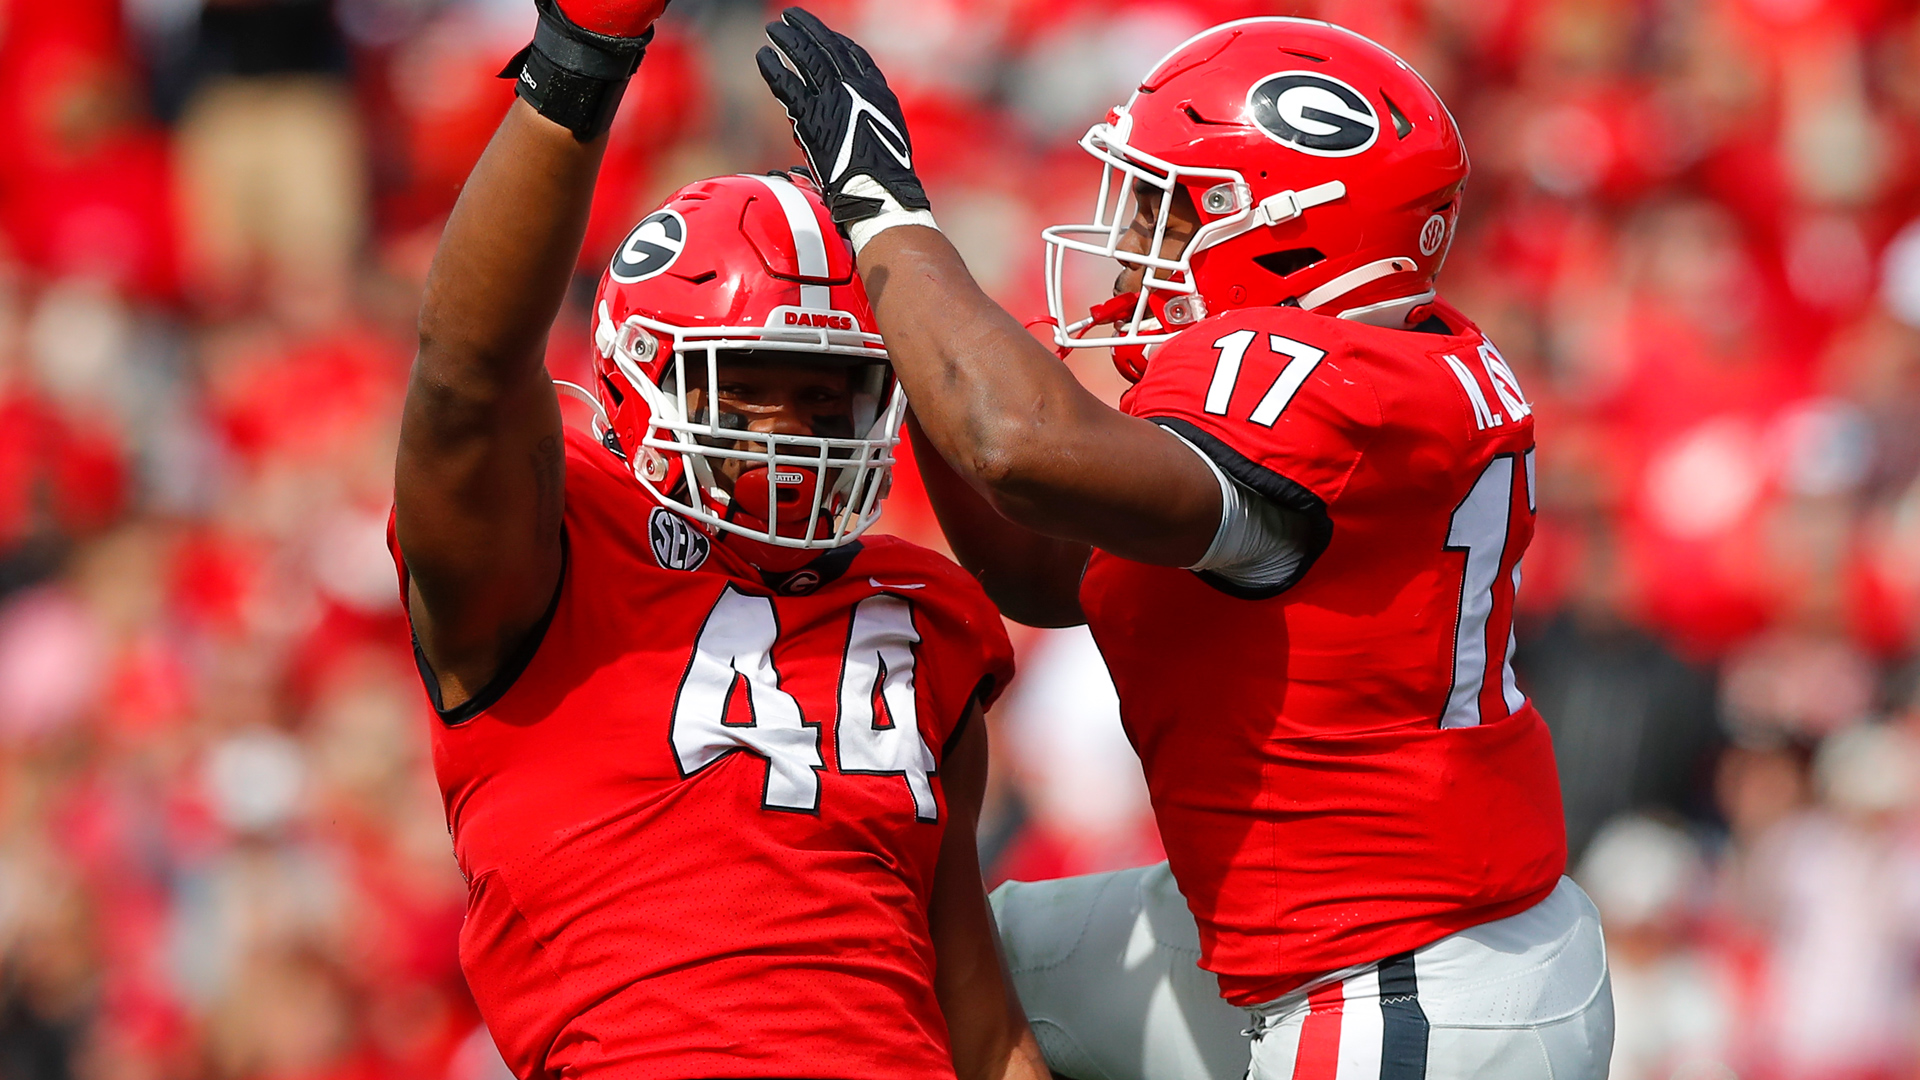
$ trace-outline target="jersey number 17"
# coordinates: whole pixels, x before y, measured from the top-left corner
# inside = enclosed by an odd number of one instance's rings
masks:
[[[1443,728],[1468,727],[1496,717],[1483,716],[1482,697],[1488,690],[1496,653],[1500,658],[1501,697],[1508,716],[1525,702],[1518,689],[1512,664],[1515,641],[1511,626],[1512,605],[1520,584],[1520,560],[1514,559],[1506,607],[1509,631],[1504,650],[1487,640],[1515,510],[1515,454],[1495,455],[1450,517],[1445,550],[1465,553],[1454,639],[1451,688],[1439,721]],[[1275,334],[1268,334],[1268,350],[1288,359],[1250,414],[1247,421],[1271,429],[1327,353],[1317,347]],[[1207,413],[1226,417],[1248,352],[1260,335],[1245,328],[1225,335],[1213,343],[1219,354],[1203,405]],[[1480,356],[1499,401],[1514,421],[1532,413],[1510,368],[1490,344],[1480,346]],[[1478,430],[1502,424],[1502,415],[1491,410],[1476,380],[1455,357],[1445,357],[1470,397]],[[1524,452],[1525,505],[1529,516],[1535,511],[1534,451]]]

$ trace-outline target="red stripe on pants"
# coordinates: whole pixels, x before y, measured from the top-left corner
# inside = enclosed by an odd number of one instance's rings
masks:
[[[1344,995],[1343,982],[1336,982],[1310,995],[1308,1015],[1303,1020],[1292,1080],[1335,1080],[1338,1068],[1340,1036]]]

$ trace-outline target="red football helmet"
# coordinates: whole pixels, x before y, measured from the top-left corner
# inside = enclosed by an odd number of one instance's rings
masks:
[[[852,541],[877,519],[889,481],[906,402],[892,372],[849,249],[813,186],[782,175],[734,175],[699,181],[680,189],[636,226],[618,248],[597,292],[595,325],[597,438],[627,460],[635,477],[666,506],[713,529],[786,549],[829,549]],[[710,405],[722,363],[761,362],[783,357],[794,363],[849,367],[851,416],[832,419],[844,432],[802,435],[750,432],[743,416]],[[728,461],[743,463],[730,486],[717,482]]]
[[[1468,162],[1458,129],[1438,95],[1406,63],[1367,37],[1328,23],[1288,17],[1260,17],[1227,22],[1187,40],[1156,64],[1128,101],[1087,133],[1079,144],[1104,164],[1094,221],[1047,228],[1046,284],[1057,343],[1064,347],[1112,346],[1123,374],[1137,380],[1148,347],[1212,313],[1287,303],[1333,315],[1396,326],[1434,295],[1433,282],[1450,246]],[[1068,252],[1114,259],[1143,269],[1142,288],[1096,306],[1087,317],[1072,322],[1065,312],[1063,282]],[[1137,183],[1162,191],[1156,228],[1147,255],[1119,251]],[[1201,223],[1178,258],[1158,257],[1177,189],[1188,193]],[[1086,336],[1090,328],[1110,323],[1115,331],[1107,336]]]

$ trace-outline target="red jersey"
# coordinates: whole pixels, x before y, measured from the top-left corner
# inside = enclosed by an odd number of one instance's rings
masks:
[[[1515,685],[1509,659],[1520,561],[1535,528],[1532,412],[1501,355],[1467,319],[1443,306],[1444,334],[1385,329],[1287,308],[1239,309],[1196,325],[1162,347],[1121,407],[1181,434],[1243,485],[1308,517],[1313,526],[1306,558],[1289,583],[1251,592],[1206,574],[1145,565],[1095,551],[1082,584],[1081,603],[1119,691],[1123,721],[1140,755],[1172,870],[1200,926],[1204,966],[1218,974],[1225,998],[1241,1006],[1269,1001],[1321,974],[1390,956],[1529,907],[1552,890],[1566,862],[1558,779],[1546,726]]]
[[[569,430],[564,521],[568,555],[555,603],[521,670],[434,726],[433,757],[458,861],[471,890],[459,955],[478,1007],[517,1077],[952,1077],[947,1028],[934,994],[928,908],[946,815],[939,764],[971,702],[1011,678],[1011,649],[998,615],[974,581],[942,556],[880,536],[828,552],[805,569],[768,579],[686,520],[657,505],[608,450]]]

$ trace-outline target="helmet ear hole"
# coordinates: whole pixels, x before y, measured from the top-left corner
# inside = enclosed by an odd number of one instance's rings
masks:
[[[1303,247],[1262,254],[1254,257],[1253,262],[1277,276],[1285,277],[1323,261],[1326,257],[1320,250],[1309,247]]]
[[[1413,126],[1394,101],[1383,90],[1381,95],[1388,108],[1389,116],[1394,126],[1398,138],[1403,140],[1413,131]]]

